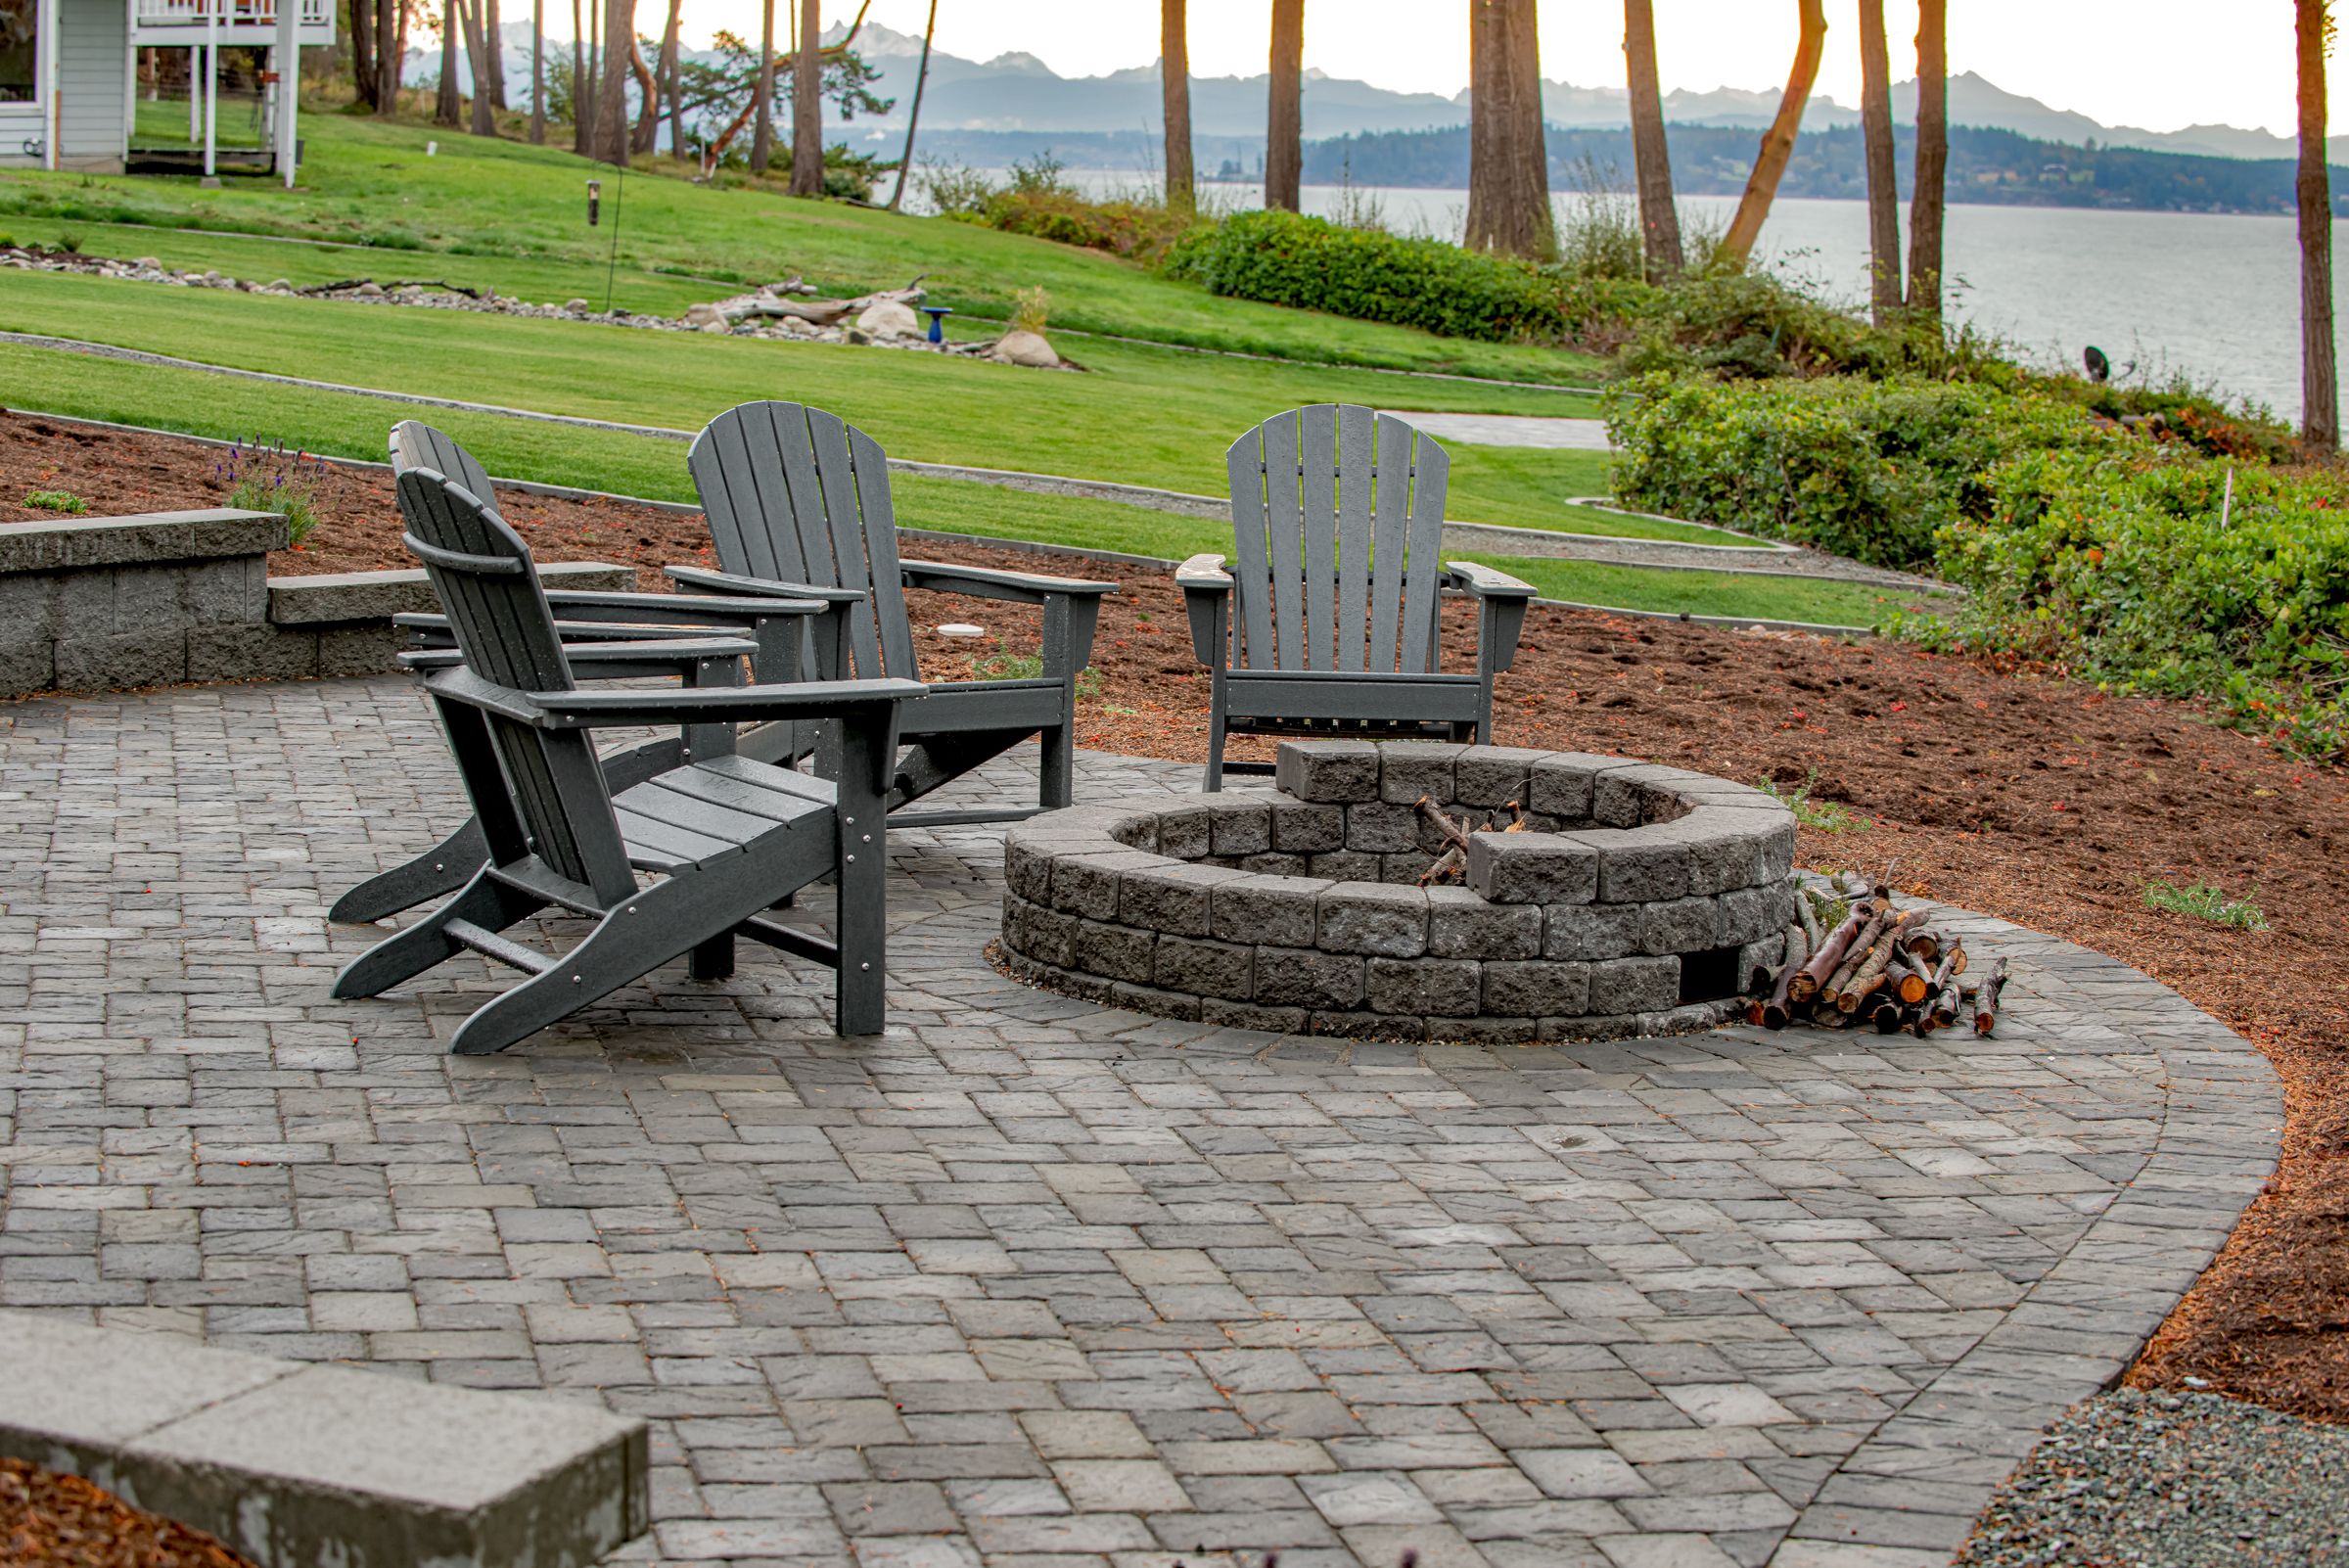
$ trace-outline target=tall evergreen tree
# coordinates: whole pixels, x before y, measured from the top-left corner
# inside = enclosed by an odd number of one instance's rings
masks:
[[[1303,0],[1272,0],[1270,44],[1267,129],[1265,175],[1265,207],[1293,211],[1299,210],[1302,164],[1301,113]]]
[[[794,77],[794,130],[790,194],[803,197],[821,197],[824,187],[821,105],[820,0],[801,0],[799,35]]]
[[[2338,387],[2334,326],[2331,244],[2332,221],[2326,152],[2327,115],[2326,62],[2334,24],[2327,0],[2296,0],[2299,156],[2296,188],[2301,254],[2303,367],[2303,439],[2321,452],[2333,452],[2339,445]]]
[[[1882,0],[1859,0],[1860,46],[1863,75],[1862,110],[1870,243],[1872,318],[1878,327],[1887,326],[1901,309],[1903,279],[1900,248],[1896,158],[1890,100],[1889,60]]]
[[[1625,0],[1626,25],[1625,41],[1632,134],[1646,275],[1651,283],[1682,273],[1685,263],[1678,218],[1661,100],[1652,0]]]
[[[1547,181],[1547,161],[1542,108],[1535,0],[1470,0],[1471,159],[1465,236],[1467,246],[1536,259],[1550,259],[1556,253],[1556,236]]]
[[[1188,80],[1186,0],[1162,0],[1162,109],[1164,125],[1165,200],[1170,210],[1185,214],[1195,211],[1196,200]]]
[[[1822,0],[1798,0],[1798,45],[1787,85],[1772,124],[1765,132],[1742,198],[1720,248],[1719,259],[1741,268],[1752,254],[1796,143],[1805,110],[1821,62],[1827,26]]]
[[[1946,177],[1949,150],[1947,96],[1946,0],[1920,0],[1917,37],[1918,85],[1907,300],[1910,309],[1936,322],[1941,318]]]
[[[751,166],[755,173],[765,174],[771,166],[773,147],[773,127],[772,105],[775,55],[774,42],[774,11],[776,0],[762,0],[760,65],[754,91],[754,122]]]

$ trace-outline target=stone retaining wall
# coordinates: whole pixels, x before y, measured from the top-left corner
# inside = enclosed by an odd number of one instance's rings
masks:
[[[265,557],[289,544],[287,521],[275,512],[206,510],[0,525],[0,700],[50,690],[111,690],[188,682],[384,673],[404,642],[390,621],[396,612],[431,612],[438,607],[422,570],[271,578]],[[597,563],[565,563],[539,569],[551,585],[626,590],[635,586],[632,570]]]
[[[1008,831],[1001,955],[1015,975],[1094,1000],[1229,1027],[1370,1038],[1524,1041],[1661,1033],[1718,1023],[1755,966],[1777,961],[1793,911],[1793,815],[1763,792],[1692,772],[1617,758],[1479,746],[1333,741],[1283,744],[1273,790],[1235,790],[1179,801],[1082,807],[1038,816]],[[1415,886],[1444,844],[1413,807],[1420,798],[1482,816],[1515,800],[1530,808],[1524,832],[1472,834],[1463,886]]]

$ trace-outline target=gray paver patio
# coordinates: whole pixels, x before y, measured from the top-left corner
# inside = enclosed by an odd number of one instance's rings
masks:
[[[2205,1264],[2273,1164],[2280,1102],[2264,1059],[2216,1022],[2116,961],[1981,918],[1950,921],[2016,966],[1998,1039],[1748,1032],[1537,1049],[1360,1044],[1220,1031],[1103,1010],[1010,984],[982,961],[1000,899],[998,838],[979,828],[893,835],[892,1032],[862,1042],[828,1036],[829,973],[760,952],[714,987],[669,972],[502,1058],[452,1059],[444,1040],[492,981],[469,959],[378,1001],[328,1001],[327,979],[374,934],[325,924],[335,893],[434,839],[462,810],[430,715],[402,680],[207,687],[0,709],[0,1303],[401,1374],[596,1401],[654,1422],[656,1533],[624,1556],[898,1568],[1159,1568],[1278,1548],[1289,1568],[1390,1568],[1411,1546],[1428,1568],[1903,1567],[1945,1561],[1995,1484],[2062,1407],[2108,1382]],[[1083,756],[1080,800],[1194,786],[1194,767]],[[972,788],[1028,789],[1010,761]]]

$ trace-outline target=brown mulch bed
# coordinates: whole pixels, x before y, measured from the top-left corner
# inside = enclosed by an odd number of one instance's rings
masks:
[[[206,1534],[133,1507],[86,1481],[0,1456],[0,1563],[9,1568],[252,1568],[251,1563]]]
[[[2009,919],[2110,953],[2159,978],[2246,1035],[2275,1061],[2288,1091],[2283,1165],[2218,1260],[2131,1374],[2139,1384],[2203,1385],[2308,1416],[2349,1423],[2349,988],[2321,938],[2349,902],[2349,776],[2296,762],[2176,703],[2115,698],[2042,672],[1929,655],[1897,643],[1849,643],[1537,609],[1516,666],[1497,689],[1500,741],[1638,755],[1748,781],[1766,777],[1847,807],[1867,825],[1835,835],[1804,830],[1804,864],[1893,871],[1904,890]],[[914,554],[1124,581],[1103,615],[1080,743],[1088,747],[1185,760],[1203,757],[1205,683],[1192,660],[1178,594],[1163,573],[991,548],[917,544]],[[0,416],[0,523],[31,514],[6,503],[32,487],[70,487],[104,511],[209,505],[211,449],[170,439],[99,435],[22,416]],[[709,560],[699,521],[630,507],[509,496],[509,516],[542,560],[623,560],[654,587],[662,563]],[[344,472],[332,476],[320,500],[327,518],[308,549],[272,558],[272,572],[303,573],[402,565],[388,480]],[[2246,934],[2144,907],[2142,889],[2153,877],[2255,896],[2274,929]],[[998,603],[914,594],[916,624],[977,620],[1016,655],[1036,650],[1034,615]],[[974,646],[922,631],[918,642],[933,679],[970,673]],[[1447,647],[1469,647],[1468,608],[1449,608]]]

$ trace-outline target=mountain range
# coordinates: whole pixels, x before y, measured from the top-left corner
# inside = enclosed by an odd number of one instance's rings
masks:
[[[1161,100],[1157,62],[1096,76],[1063,77],[1032,53],[1010,52],[980,62],[934,49],[922,112],[922,147],[935,155],[990,162],[1048,147],[1074,165],[1144,168],[1155,164]],[[2111,125],[2004,89],[1969,71],[1948,82],[1951,123],[2010,131],[2038,140],[2236,159],[2294,157],[2294,143],[2260,129],[2205,124],[2168,132]],[[1400,92],[1312,69],[1306,72],[1302,127],[1308,140],[1465,124],[1469,96]],[[1203,169],[1228,159],[1253,167],[1263,145],[1267,77],[1193,77],[1191,84],[1192,130]],[[854,45],[880,77],[874,91],[897,102],[890,114],[838,128],[833,134],[875,148],[901,138],[921,53],[921,38],[868,23]],[[1761,128],[1775,115],[1779,92],[1773,88],[1671,92],[1663,102],[1667,119],[1681,124]],[[1625,88],[1543,81],[1543,98],[1546,122],[1560,127],[1616,127],[1629,123]],[[529,25],[511,23],[502,29],[510,100],[527,103],[530,77]],[[1804,116],[1807,130],[1856,124],[1858,110],[1814,96]],[[1916,86],[1911,80],[1892,89],[1896,121],[1913,123]],[[438,72],[438,52],[411,51],[405,75],[412,82]],[[2328,148],[2333,161],[2349,161],[2349,137],[2335,137]],[[550,59],[570,46],[549,41]]]

